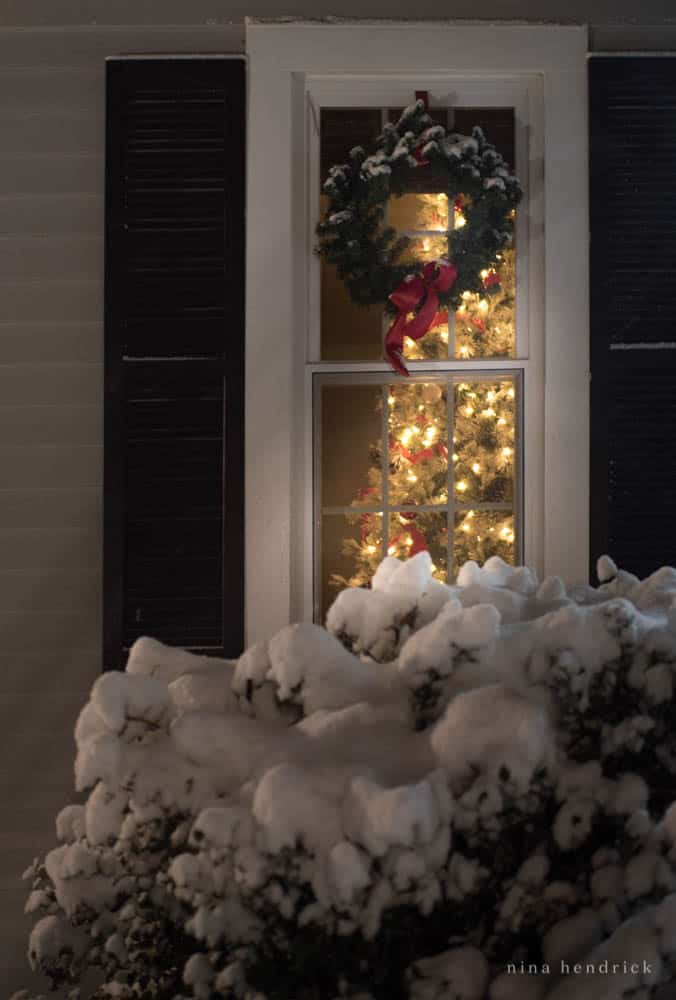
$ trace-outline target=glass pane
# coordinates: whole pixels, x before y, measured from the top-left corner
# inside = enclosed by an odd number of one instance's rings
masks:
[[[447,396],[447,386],[443,383],[407,383],[390,384],[388,398],[389,463],[388,500],[390,506],[446,504],[448,500]]]
[[[398,197],[390,197],[388,205],[388,223],[403,232],[420,230],[445,232],[449,229],[448,196],[444,193],[413,193],[402,195]]]
[[[334,267],[322,259],[320,282],[321,317],[320,348],[322,360],[381,360],[383,355],[383,306],[359,307],[352,302]],[[357,145],[370,146],[382,129],[382,113],[379,108],[325,109],[321,110],[320,127],[321,131],[320,150],[321,169],[320,174],[322,185],[332,165],[346,161],[350,149]],[[327,200],[320,192],[320,215],[325,211]]]
[[[320,607],[321,621],[325,620],[326,613],[339,592],[347,586],[365,586],[371,579],[382,558],[382,514],[360,513],[345,515],[323,515],[321,521],[321,548]]]
[[[408,337],[404,337],[404,344],[403,357],[408,360],[442,360],[448,357],[449,332],[448,321],[448,310],[439,310],[428,332],[421,338],[414,341]]]
[[[382,492],[383,386],[375,384],[345,384],[341,385],[323,384],[321,392],[321,507],[344,507],[352,505],[372,505],[381,501]]]
[[[454,545],[454,575],[456,576],[461,566],[470,559],[482,565],[490,556],[498,555],[510,564],[515,564],[516,547],[514,517],[511,511],[468,510],[456,511],[455,520]]]
[[[514,458],[516,418],[516,393],[513,379],[465,382],[456,384],[454,395],[454,419],[453,450],[455,500],[459,502],[496,503],[512,503],[514,496]]]
[[[389,514],[388,554],[406,560],[422,551],[429,551],[432,560],[434,576],[442,582],[446,582],[447,574],[448,524],[446,511],[441,513],[422,511],[418,512],[404,512]]]
[[[455,314],[455,356],[459,358],[498,357],[514,357],[516,350],[516,311],[515,250],[513,246],[503,252],[496,267],[483,271],[481,275],[487,290],[485,295],[467,292],[463,296],[463,302]]]
[[[321,264],[321,358],[328,361],[353,360],[381,360],[383,353],[383,306],[358,306],[352,302],[333,265],[322,259]]]

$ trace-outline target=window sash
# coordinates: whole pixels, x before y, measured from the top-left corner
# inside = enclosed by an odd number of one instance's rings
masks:
[[[533,153],[529,146],[529,130],[534,126],[537,85],[532,76],[472,78],[465,75],[446,75],[408,81],[404,77],[371,79],[367,77],[343,79],[308,75],[305,89],[307,162],[306,173],[307,180],[308,262],[307,286],[308,320],[306,335],[306,358],[308,363],[334,363],[343,366],[345,362],[321,362],[321,263],[314,250],[316,243],[316,228],[320,218],[320,128],[321,108],[375,108],[404,107],[412,102],[414,89],[428,89],[431,105],[465,108],[478,107],[513,108],[515,116],[515,172],[521,183],[524,194],[521,209],[517,211],[515,224],[516,266],[516,308],[515,359],[529,359],[531,351],[531,327],[530,288],[533,280],[532,267],[542,249],[532,245],[534,234],[531,230],[529,203],[534,164],[530,161]],[[407,359],[407,366],[412,373],[446,361]],[[484,359],[472,358],[458,362],[476,369],[484,366]]]
[[[312,481],[313,505],[311,550],[312,554],[312,602],[313,620],[321,624],[322,562],[322,520],[324,516],[371,513],[383,515],[382,554],[387,551],[390,514],[408,511],[444,515],[447,528],[447,582],[452,583],[450,570],[458,571],[452,560],[456,513],[469,510],[502,512],[510,511],[514,520],[514,558],[517,565],[523,561],[524,545],[524,500],[523,481],[524,459],[523,408],[524,377],[522,368],[505,366],[503,358],[502,365],[486,371],[459,365],[441,372],[436,365],[427,365],[427,371],[412,374],[405,385],[429,382],[443,382],[449,387],[448,412],[446,431],[448,454],[448,491],[446,503],[418,505],[412,503],[394,504],[389,503],[387,461],[388,411],[384,401],[382,419],[383,471],[381,500],[372,505],[346,506],[323,505],[321,495],[322,446],[322,418],[321,395],[323,387],[329,385],[380,385],[383,390],[398,378],[389,369],[381,373],[367,372],[314,372],[312,379],[312,454],[313,458]],[[455,496],[452,454],[454,425],[450,392],[454,385],[463,382],[493,381],[501,379],[513,381],[515,392],[513,493],[512,502],[458,501]]]

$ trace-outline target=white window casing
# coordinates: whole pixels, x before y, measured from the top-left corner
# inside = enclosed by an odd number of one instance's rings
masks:
[[[246,642],[269,637],[289,621],[312,620],[313,492],[312,376],[330,371],[388,372],[386,363],[320,363],[318,349],[317,261],[312,254],[319,189],[315,120],[321,106],[404,106],[420,88],[449,97],[449,103],[479,107],[514,106],[517,115],[516,170],[527,192],[517,217],[517,358],[471,361],[471,371],[508,369],[521,374],[524,389],[523,448],[525,459],[523,495],[524,559],[542,574],[557,573],[570,582],[588,579],[589,440],[589,373],[586,29],[582,27],[443,23],[247,23],[249,94],[247,226],[246,421]],[[411,373],[466,370],[467,361],[411,362]]]

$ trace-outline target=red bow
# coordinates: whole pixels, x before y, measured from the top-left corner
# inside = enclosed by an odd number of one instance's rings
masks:
[[[397,308],[398,314],[386,336],[385,343],[386,353],[394,370],[405,376],[410,374],[402,361],[403,343],[404,335],[416,340],[424,336],[434,321],[439,303],[438,292],[447,292],[453,285],[457,277],[457,270],[455,266],[443,260],[429,262],[424,265],[422,275],[410,275],[390,294],[389,299]],[[417,309],[418,311],[410,322],[406,321],[407,314]]]

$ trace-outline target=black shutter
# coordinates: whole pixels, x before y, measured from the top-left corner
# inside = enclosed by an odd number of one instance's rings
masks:
[[[107,70],[104,537],[104,667],[121,668],[129,645],[143,634],[195,650],[233,657],[241,652],[243,629],[243,436],[244,253],[244,61],[235,57],[109,60]]]
[[[676,57],[599,57],[590,59],[591,255],[591,562],[606,551],[623,567],[643,577],[664,564],[676,565],[676,280],[674,273],[676,242]]]

